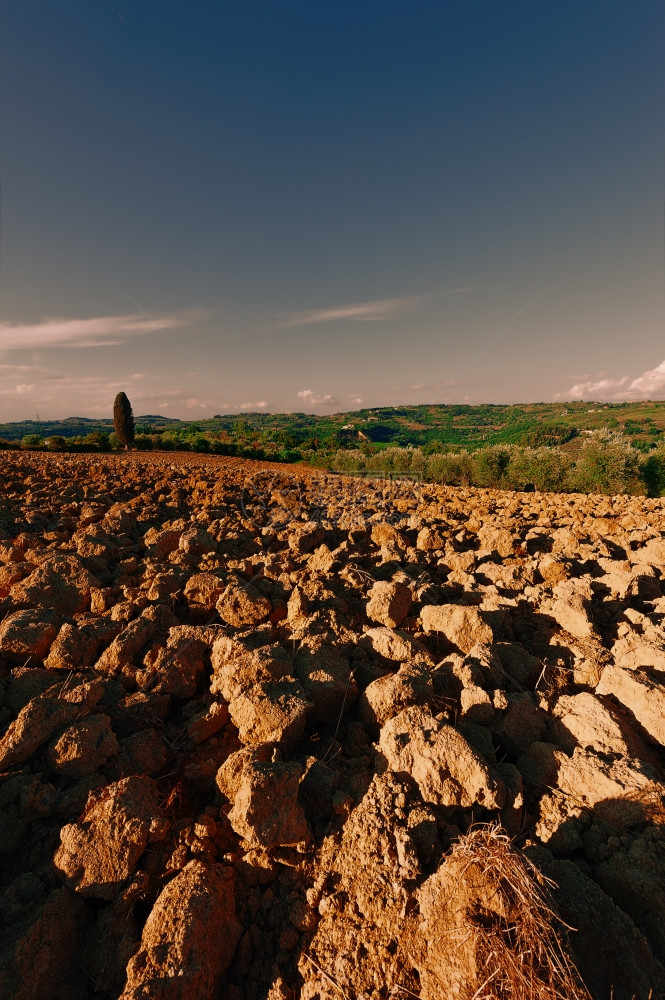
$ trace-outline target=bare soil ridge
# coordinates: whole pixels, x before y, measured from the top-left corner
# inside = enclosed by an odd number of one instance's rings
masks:
[[[212,998],[235,1000],[376,1000],[413,995],[429,1000],[524,997],[644,1000],[665,997],[665,500],[508,492],[374,481],[358,485],[305,469],[202,456],[71,456],[1,453],[0,552],[0,994],[28,1000]]]

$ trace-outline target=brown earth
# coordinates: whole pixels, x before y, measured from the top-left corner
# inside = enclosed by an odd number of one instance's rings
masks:
[[[350,1000],[592,997],[596,1000],[658,1000],[665,991],[665,501],[630,497],[523,494],[341,477],[300,468],[190,455],[69,456],[8,452],[0,457],[0,995],[31,1000],[218,998],[233,1000]]]

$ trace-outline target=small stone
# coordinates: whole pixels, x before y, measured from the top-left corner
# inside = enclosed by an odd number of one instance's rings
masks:
[[[432,526],[425,526],[419,531],[416,542],[416,548],[427,552],[444,549],[446,542],[446,536],[440,527]]]
[[[412,603],[412,596],[411,589],[405,584],[397,582],[378,581],[369,592],[369,600],[366,607],[366,613],[368,618],[388,627],[397,627],[408,614]]]
[[[49,763],[54,770],[71,778],[80,779],[95,772],[118,752],[118,743],[112,731],[109,718],[105,715],[94,715],[69,726],[59,738],[50,744],[47,756]]]
[[[484,620],[476,607],[456,605],[427,605],[421,609],[421,619],[425,633],[436,632],[442,632],[453,645],[457,646],[463,653],[468,653],[476,644],[490,644],[493,640],[492,629]]]
[[[387,721],[405,708],[414,705],[425,705],[432,694],[432,678],[430,672],[424,664],[407,662],[403,664],[396,673],[383,676],[369,684],[360,696],[358,710],[359,718],[367,726],[369,731],[377,735],[380,729]]]
[[[243,770],[233,798],[233,806],[227,817],[235,832],[244,839],[250,848],[262,848],[266,850],[280,846],[290,846],[302,843],[309,839],[309,832],[304,813],[297,800],[300,780],[304,771],[299,764],[292,762],[268,762],[254,761]]]
[[[11,663],[34,666],[44,660],[58,632],[62,620],[50,610],[33,608],[14,612],[5,619],[0,626],[0,653]]]
[[[304,555],[310,552],[321,544],[325,536],[325,531],[317,522],[311,521],[298,526],[289,533],[288,540],[290,549],[298,555]]]
[[[462,719],[482,725],[488,725],[494,718],[494,709],[490,695],[483,688],[476,686],[469,686],[462,689],[460,697]]]
[[[187,731],[190,738],[195,744],[200,744],[219,731],[225,726],[229,716],[228,707],[220,702],[215,702],[194,716],[187,722]]]
[[[181,551],[189,555],[200,556],[216,550],[216,541],[203,527],[193,526],[184,531],[179,539],[178,546]]]
[[[357,692],[350,673],[349,660],[323,636],[313,636],[303,639],[294,659],[295,671],[303,686],[306,696],[313,702],[312,718],[324,723],[332,723],[344,708],[348,709],[356,698]]]
[[[276,742],[292,745],[304,732],[306,721],[312,707],[311,701],[307,698],[302,684],[294,678],[286,677],[279,681],[271,683],[262,683],[233,697],[229,703],[229,713],[232,721],[237,728],[240,741],[245,744]]]
[[[271,610],[271,604],[269,599],[262,595],[250,584],[230,583],[217,602],[216,607],[222,619],[231,625],[238,627],[257,624],[267,618]]]
[[[298,618],[306,616],[308,611],[308,600],[297,585],[293,590],[289,598],[287,605],[287,617],[290,622]]]

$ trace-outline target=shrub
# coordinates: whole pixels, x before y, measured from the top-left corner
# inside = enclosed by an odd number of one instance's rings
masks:
[[[394,447],[389,447],[380,451],[367,460],[367,469],[374,471],[386,473],[397,472],[408,472],[410,466],[411,454],[409,449]]]
[[[411,453],[410,472],[420,475],[424,477],[426,473],[428,462],[427,457],[420,448],[412,448]]]
[[[83,437],[77,439],[83,449],[106,451],[110,450],[110,435],[106,431],[94,431]]]
[[[471,484],[473,479],[473,463],[471,455],[466,451],[455,453],[448,453],[429,456],[427,463],[426,476],[428,480],[448,485],[461,486],[467,486]]]
[[[640,473],[640,457],[622,433],[605,428],[592,433],[584,444],[581,455],[571,473],[570,482],[572,487],[578,491],[587,493],[636,494],[642,493],[644,488]]]
[[[651,496],[665,495],[665,441],[644,456],[619,432],[606,429],[588,436],[575,463],[566,451],[551,446],[525,447],[514,445],[497,445],[480,448],[473,452],[448,450],[432,454],[425,449],[387,447],[369,455],[367,448],[307,451],[306,457],[312,465],[330,468],[342,473],[364,471],[377,474],[417,474],[427,481],[462,487],[472,485],[482,487],[560,492],[647,493]],[[276,456],[280,460],[293,460],[285,451]],[[257,457],[245,449],[246,457]]]
[[[48,438],[45,443],[50,451],[65,451],[67,448],[67,440],[62,436],[56,435]]]
[[[21,441],[21,447],[27,449],[34,448],[38,448],[44,445],[44,439],[38,434],[28,434],[23,437]]]
[[[395,448],[391,447],[383,451],[383,456],[387,466],[385,472],[406,473],[411,470],[412,449],[406,448]]]
[[[206,453],[210,452],[210,441],[203,435],[199,433],[190,439],[191,450],[198,453]]]
[[[642,477],[648,497],[657,497],[665,495],[665,444],[659,444],[648,456],[642,463]]]
[[[134,439],[134,446],[139,449],[147,451],[153,449],[153,438],[146,434],[137,434]]]
[[[223,455],[228,455],[233,454],[234,445],[229,444],[229,443],[215,438],[210,444],[211,450],[214,454]]]
[[[510,462],[511,452],[509,448],[501,446],[493,446],[476,451],[473,456],[473,479],[474,485],[490,488],[497,488],[505,484],[505,477]]]
[[[530,430],[522,440],[530,447],[550,446],[565,443],[578,434],[577,428],[569,426],[563,423],[553,423],[549,424],[545,423],[534,427]]]
[[[510,485],[515,489],[522,490],[532,487],[541,491],[560,491],[564,489],[571,464],[566,455],[557,448],[543,447],[536,448],[517,448],[513,449],[507,472],[507,478]]]
[[[367,457],[358,449],[350,450],[339,450],[331,456],[330,462],[330,466],[337,471],[344,471],[348,472],[359,471],[364,471],[367,467]]]

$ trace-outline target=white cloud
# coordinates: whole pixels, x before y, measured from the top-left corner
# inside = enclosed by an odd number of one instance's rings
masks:
[[[665,360],[655,368],[647,371],[632,381],[629,387],[629,391],[638,393],[648,398],[653,398],[657,395],[662,394],[665,389]]]
[[[34,384],[17,384],[15,390],[17,394],[24,394],[29,392],[34,389]]]
[[[241,404],[240,408],[243,410],[255,410],[264,409],[268,407],[268,401],[257,401],[255,402],[245,402]]]
[[[364,398],[358,395],[351,395],[347,397],[353,404],[359,405],[364,402]]]
[[[629,382],[630,376],[625,375],[620,378],[615,378],[599,376],[586,378],[573,385],[569,391],[556,394],[555,399],[588,399],[623,400],[657,398],[665,393],[665,360],[656,367],[646,371]]]
[[[607,398],[614,397],[621,388],[628,380],[628,376],[624,376],[620,379],[602,378],[590,379],[576,384],[564,395],[569,398],[580,399],[590,398],[594,399],[599,398]]]
[[[97,347],[117,344],[133,336],[156,332],[155,322],[161,327],[169,328],[181,325],[189,321],[183,316],[169,315],[156,316],[153,322],[140,313],[127,315],[99,317],[83,319],[48,318],[32,324],[0,324],[0,350],[13,350],[62,347]]]
[[[305,404],[310,406],[325,405],[337,405],[338,401],[334,396],[320,394],[310,389],[306,389],[298,392],[297,395]]]

